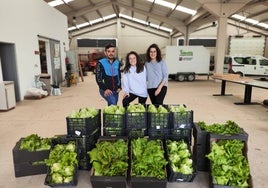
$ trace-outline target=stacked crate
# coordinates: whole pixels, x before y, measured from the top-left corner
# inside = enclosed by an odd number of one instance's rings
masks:
[[[126,130],[125,117],[125,113],[123,114],[115,114],[103,113],[103,136],[126,136]]]
[[[147,108],[148,110],[147,114],[148,118],[148,136],[151,137],[155,137],[162,138],[162,140],[165,136],[170,134],[170,127],[169,129],[170,121],[170,113],[169,113],[166,105],[160,106],[162,105],[155,105],[157,109],[161,106],[162,107],[166,108],[167,112],[150,112],[149,107],[150,109],[150,104]]]
[[[213,134],[206,131],[202,130],[198,124],[199,123],[194,123],[193,132],[194,141],[193,152],[194,160],[196,163],[198,172],[199,171],[209,171],[209,161],[207,157],[205,156],[209,153],[210,149],[210,139],[236,139],[246,141],[248,140],[248,135],[243,129],[241,134],[229,135],[227,135]]]
[[[198,124],[196,123],[194,123],[193,130],[194,143],[193,148],[193,158],[196,164],[198,172],[199,171],[208,171],[209,169],[209,161],[207,157],[205,156],[208,154],[209,150],[209,138],[209,134],[207,131],[201,130]]]
[[[130,138],[134,138],[143,137],[148,135],[147,118],[147,116],[146,107],[142,105],[143,106],[141,106],[144,111],[141,110],[139,111],[132,112],[131,110],[127,109],[126,116],[126,135]],[[137,109],[138,109],[141,104],[136,104],[131,106],[134,107]]]
[[[179,111],[174,112],[170,112],[170,135],[178,136],[180,138],[187,140],[190,145],[191,145],[192,137],[193,119],[193,111],[187,109],[186,105],[182,104],[184,105],[182,105],[185,110],[181,112]],[[179,108],[180,105],[168,105],[168,109],[175,108]]]
[[[84,118],[74,118],[66,117],[67,127],[67,136],[76,139],[78,143],[79,148],[78,153],[78,157],[79,166],[78,164],[79,169],[84,170],[90,170],[91,166],[89,162],[90,161],[89,157],[87,153],[90,150],[95,147],[97,140],[101,134],[101,111],[102,110],[98,109],[98,115],[95,116],[91,118],[92,117]]]

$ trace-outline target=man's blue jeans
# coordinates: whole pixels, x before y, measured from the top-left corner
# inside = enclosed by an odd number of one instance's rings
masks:
[[[113,105],[117,105],[118,99],[118,92],[117,91],[113,91],[113,94],[112,94],[108,96],[104,96],[104,90],[99,89],[101,90],[99,90],[101,96],[108,102],[108,106]]]

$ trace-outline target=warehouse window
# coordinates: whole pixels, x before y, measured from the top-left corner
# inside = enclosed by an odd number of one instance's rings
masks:
[[[98,48],[100,47],[104,47],[108,44],[114,44],[116,47],[116,39],[77,39],[77,46],[80,47],[94,47]]]
[[[189,39],[189,46],[197,46],[212,47],[216,47],[216,39],[211,39],[212,38],[208,39]],[[184,44],[184,39],[178,39],[178,46],[183,46]]]

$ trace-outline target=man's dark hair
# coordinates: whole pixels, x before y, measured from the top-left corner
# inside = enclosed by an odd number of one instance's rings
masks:
[[[114,48],[117,47],[113,44],[109,44],[105,46],[105,51],[110,48]]]

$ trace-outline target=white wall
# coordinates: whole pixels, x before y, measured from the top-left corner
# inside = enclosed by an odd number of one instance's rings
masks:
[[[65,61],[64,63],[65,54],[64,49],[68,50],[68,44],[67,17],[53,8],[47,5],[47,3],[42,0],[0,0],[0,19],[1,27],[0,42],[13,43],[15,44],[15,50],[16,56],[21,99],[23,98],[27,89],[31,87],[34,80],[34,75],[41,72],[39,55],[35,55],[33,51],[39,51],[38,39],[38,35],[44,36],[52,39],[59,40],[61,45],[61,59],[63,72],[65,72]],[[62,44],[65,43],[65,46]]]

